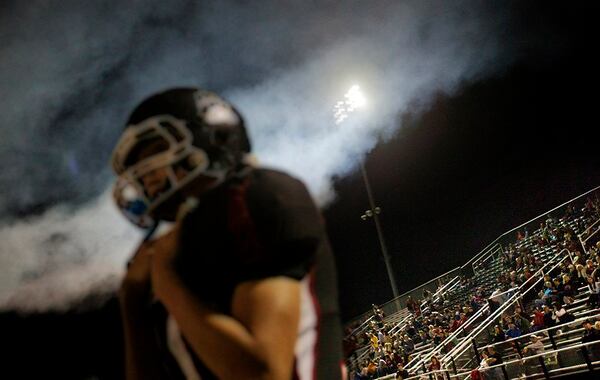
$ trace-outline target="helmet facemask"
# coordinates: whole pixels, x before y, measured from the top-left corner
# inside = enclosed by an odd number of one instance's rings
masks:
[[[211,167],[209,157],[205,151],[193,145],[193,137],[185,122],[170,115],[158,115],[149,118],[138,124],[128,126],[115,148],[112,158],[113,168],[118,175],[113,192],[114,199],[121,212],[133,223],[142,228],[149,228],[156,223],[153,214],[156,209],[170,199],[185,186],[200,176],[209,177],[213,187],[224,181],[227,171],[217,167]],[[138,154],[151,145],[158,148],[142,157]],[[158,179],[148,181],[153,176]]]

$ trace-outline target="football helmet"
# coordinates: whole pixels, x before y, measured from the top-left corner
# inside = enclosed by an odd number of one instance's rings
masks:
[[[242,161],[251,148],[242,117],[232,105],[212,92],[193,88],[176,88],[156,94],[146,99],[134,109],[129,118],[125,129],[112,154],[112,167],[118,177],[114,187],[113,194],[117,206],[130,221],[143,228],[149,228],[156,223],[152,215],[157,208],[178,193],[180,189],[200,176],[209,177],[212,188],[223,182],[231,175],[243,167]],[[157,172],[162,173],[155,179],[147,180]]]

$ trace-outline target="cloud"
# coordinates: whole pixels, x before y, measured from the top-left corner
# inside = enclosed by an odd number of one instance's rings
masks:
[[[16,308],[30,311],[52,309],[62,309],[73,303],[81,300],[91,293],[108,293],[115,290],[128,257],[141,238],[140,233],[120,216],[118,211],[112,203],[110,192],[107,191],[95,200],[84,206],[75,210],[68,206],[55,207],[34,220],[20,221],[7,225],[0,229],[0,238],[3,242],[0,263],[2,274],[0,278],[0,304],[4,308]]]

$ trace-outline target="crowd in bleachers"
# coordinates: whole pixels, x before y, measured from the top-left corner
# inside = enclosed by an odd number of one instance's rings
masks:
[[[600,217],[600,201],[589,199],[579,211],[569,205],[561,218],[555,218],[549,215],[531,235],[525,228],[517,232],[516,241],[510,244],[491,262],[483,263],[471,277],[463,277],[452,289],[434,297],[430,291],[424,291],[422,299],[408,298],[405,305],[411,315],[401,324],[387,324],[383,311],[374,305],[367,329],[360,334],[349,334],[345,341],[347,358],[355,380],[372,379],[394,373],[400,378],[408,376],[404,367],[417,352],[427,352],[435,348],[440,348],[441,355],[451,349],[457,341],[445,339],[462,327],[486,303],[489,307],[487,313],[494,312],[515,288],[534,280],[534,275],[544,264],[547,258],[560,252],[567,252],[570,258],[564,261],[554,275],[546,274],[542,288],[516,307],[502,314],[490,335],[490,343],[497,343],[574,319],[574,315],[567,310],[583,286],[588,285],[592,288],[586,306],[598,309],[600,288],[599,268],[600,241],[584,248],[577,236]],[[498,353],[485,350],[485,357],[481,363],[493,363],[498,360]],[[435,371],[439,365],[439,359],[434,354],[429,363],[428,370]],[[600,331],[592,333],[600,335]]]

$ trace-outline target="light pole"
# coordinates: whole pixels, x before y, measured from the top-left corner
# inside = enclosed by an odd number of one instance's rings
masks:
[[[376,206],[365,166],[363,160],[359,160],[359,164],[361,172],[365,185],[369,202],[369,207],[361,217],[362,220],[366,220],[369,218],[373,218],[375,225],[380,246],[393,294],[394,299],[398,298],[399,294],[396,283],[391,264],[391,260],[388,252],[379,218],[381,212],[381,208]],[[366,99],[362,93],[358,85],[353,85],[344,96],[344,99],[337,102],[334,107],[334,117],[337,125],[341,124],[348,116],[358,108],[363,107],[366,103]]]

